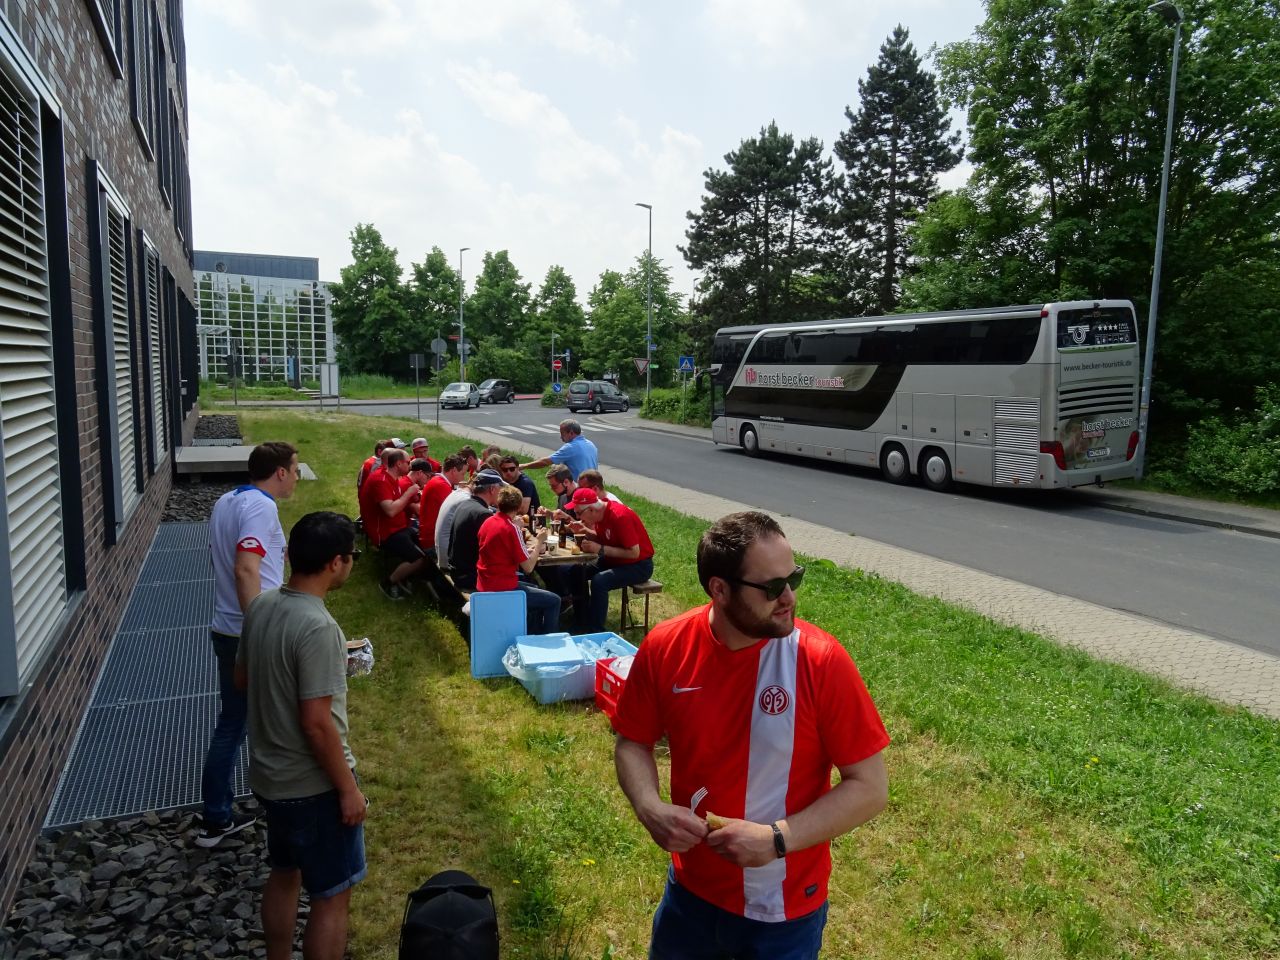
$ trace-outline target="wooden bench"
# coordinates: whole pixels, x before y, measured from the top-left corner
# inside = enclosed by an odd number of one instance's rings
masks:
[[[622,588],[620,626],[620,633],[640,626],[630,614],[629,605],[631,591],[638,596],[643,596],[645,601],[643,628],[647,635],[650,617],[649,604],[650,596],[663,592],[663,584],[653,579]]]

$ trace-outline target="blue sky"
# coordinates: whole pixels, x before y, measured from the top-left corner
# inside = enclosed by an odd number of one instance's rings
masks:
[[[333,280],[350,260],[349,231],[359,221],[373,221],[407,266],[438,244],[456,265],[459,246],[470,246],[463,265],[470,285],[484,250],[505,249],[535,291],[552,263],[566,267],[584,300],[602,269],[626,269],[647,244],[647,219],[637,200],[653,204],[653,253],[672,267],[676,291],[686,296],[694,279],[679,253],[690,210],[699,207],[705,169],[724,167],[723,155],[772,120],[798,137],[817,136],[828,148],[846,125],[845,105],[857,106],[857,83],[896,24],[903,23],[919,51],[969,37],[984,15],[980,0],[817,2],[754,0],[634,4],[564,0],[418,3],[384,0],[186,0],[195,240],[199,248],[320,257],[322,277]],[[964,165],[943,181],[954,187],[968,174]]]

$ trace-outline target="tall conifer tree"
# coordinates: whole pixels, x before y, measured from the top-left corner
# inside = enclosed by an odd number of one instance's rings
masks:
[[[902,277],[908,266],[908,229],[937,191],[937,176],[961,162],[960,133],[950,133],[950,122],[939,100],[935,77],[923,68],[906,29],[899,25],[881,48],[879,58],[858,85],[861,105],[857,113],[845,107],[850,126],[838,139],[833,150],[848,170],[840,196],[841,218],[850,244],[851,282],[855,306],[876,313],[890,313],[899,303]]]

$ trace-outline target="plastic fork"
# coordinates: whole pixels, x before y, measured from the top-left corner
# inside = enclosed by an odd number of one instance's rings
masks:
[[[705,786],[698,789],[693,795],[690,801],[689,807],[692,812],[696,813],[697,807],[708,794],[708,790]]]

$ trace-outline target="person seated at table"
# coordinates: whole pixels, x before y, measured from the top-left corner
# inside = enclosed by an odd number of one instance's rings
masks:
[[[414,459],[425,459],[430,466],[431,473],[438,474],[442,468],[441,463],[433,459],[429,455],[429,444],[425,437],[417,437],[411,443],[412,455]]]
[[[399,600],[412,592],[407,582],[422,571],[425,558],[409,528],[410,505],[420,498],[420,489],[409,477],[410,461],[403,449],[393,449],[386,456],[386,467],[371,474],[362,491],[362,514],[369,517],[365,530],[371,543],[401,562],[380,583],[381,590],[391,599]]]
[[[418,486],[420,492],[425,489],[432,475],[428,461],[424,459],[412,459],[410,463],[408,479]],[[420,500],[411,503],[409,508],[411,512],[410,523],[415,539],[418,535],[418,521],[420,514]]]
[[[502,453],[501,447],[497,445],[489,445],[483,449],[480,455],[480,459],[487,464],[492,457],[496,455],[501,457]]]
[[[495,498],[497,511],[483,522],[478,532],[478,548],[476,590],[481,592],[522,590],[526,596],[528,634],[547,634],[558,628],[561,603],[557,595],[519,578],[518,571],[531,574],[546,549],[548,530],[544,527],[528,545],[525,539],[525,527],[519,521],[523,495],[515,486],[506,485],[499,488]]]
[[[580,423],[573,419],[563,419],[558,426],[563,445],[550,455],[521,465],[522,470],[536,469],[554,464],[563,464],[568,467],[572,478],[576,478],[582,470],[598,468],[598,451],[593,442],[583,437]]]
[[[606,491],[602,475],[598,469],[583,470],[577,479],[577,486],[593,489],[601,499],[619,503],[623,502],[611,492]]]
[[[480,527],[492,515],[499,491],[504,484],[499,474],[486,469],[479,472],[472,483],[471,496],[454,510],[451,520],[451,531],[448,542],[448,559],[452,580],[459,590],[472,591],[476,585],[476,568],[479,547],[478,538]]]
[[[483,458],[484,468],[500,473],[500,467],[503,455],[499,452],[490,454],[487,457]]]
[[[579,519],[570,523],[569,528],[575,535],[583,552],[597,554],[597,572],[590,577],[589,605],[585,613],[584,624],[587,630],[593,632],[603,630],[608,610],[608,595],[610,591],[646,581],[652,576],[654,550],[649,536],[641,520],[634,511],[618,502],[601,500],[594,490],[580,486],[573,494],[571,505]]]
[[[514,486],[522,493],[521,515],[532,517],[537,516],[540,505],[540,498],[536,485],[533,480],[520,470],[518,459],[510,454],[500,459],[499,471],[505,482]]]
[[[554,517],[565,521],[577,519],[564,511],[564,507],[568,504],[577,486],[568,467],[563,464],[556,464],[546,472],[545,477],[552,492],[557,498],[556,507],[543,511]]]
[[[365,460],[358,472],[357,485],[357,495],[358,495],[366,479],[373,470],[382,465],[382,455],[385,449],[391,446],[392,441],[388,438],[377,441],[374,446],[374,454]]]

